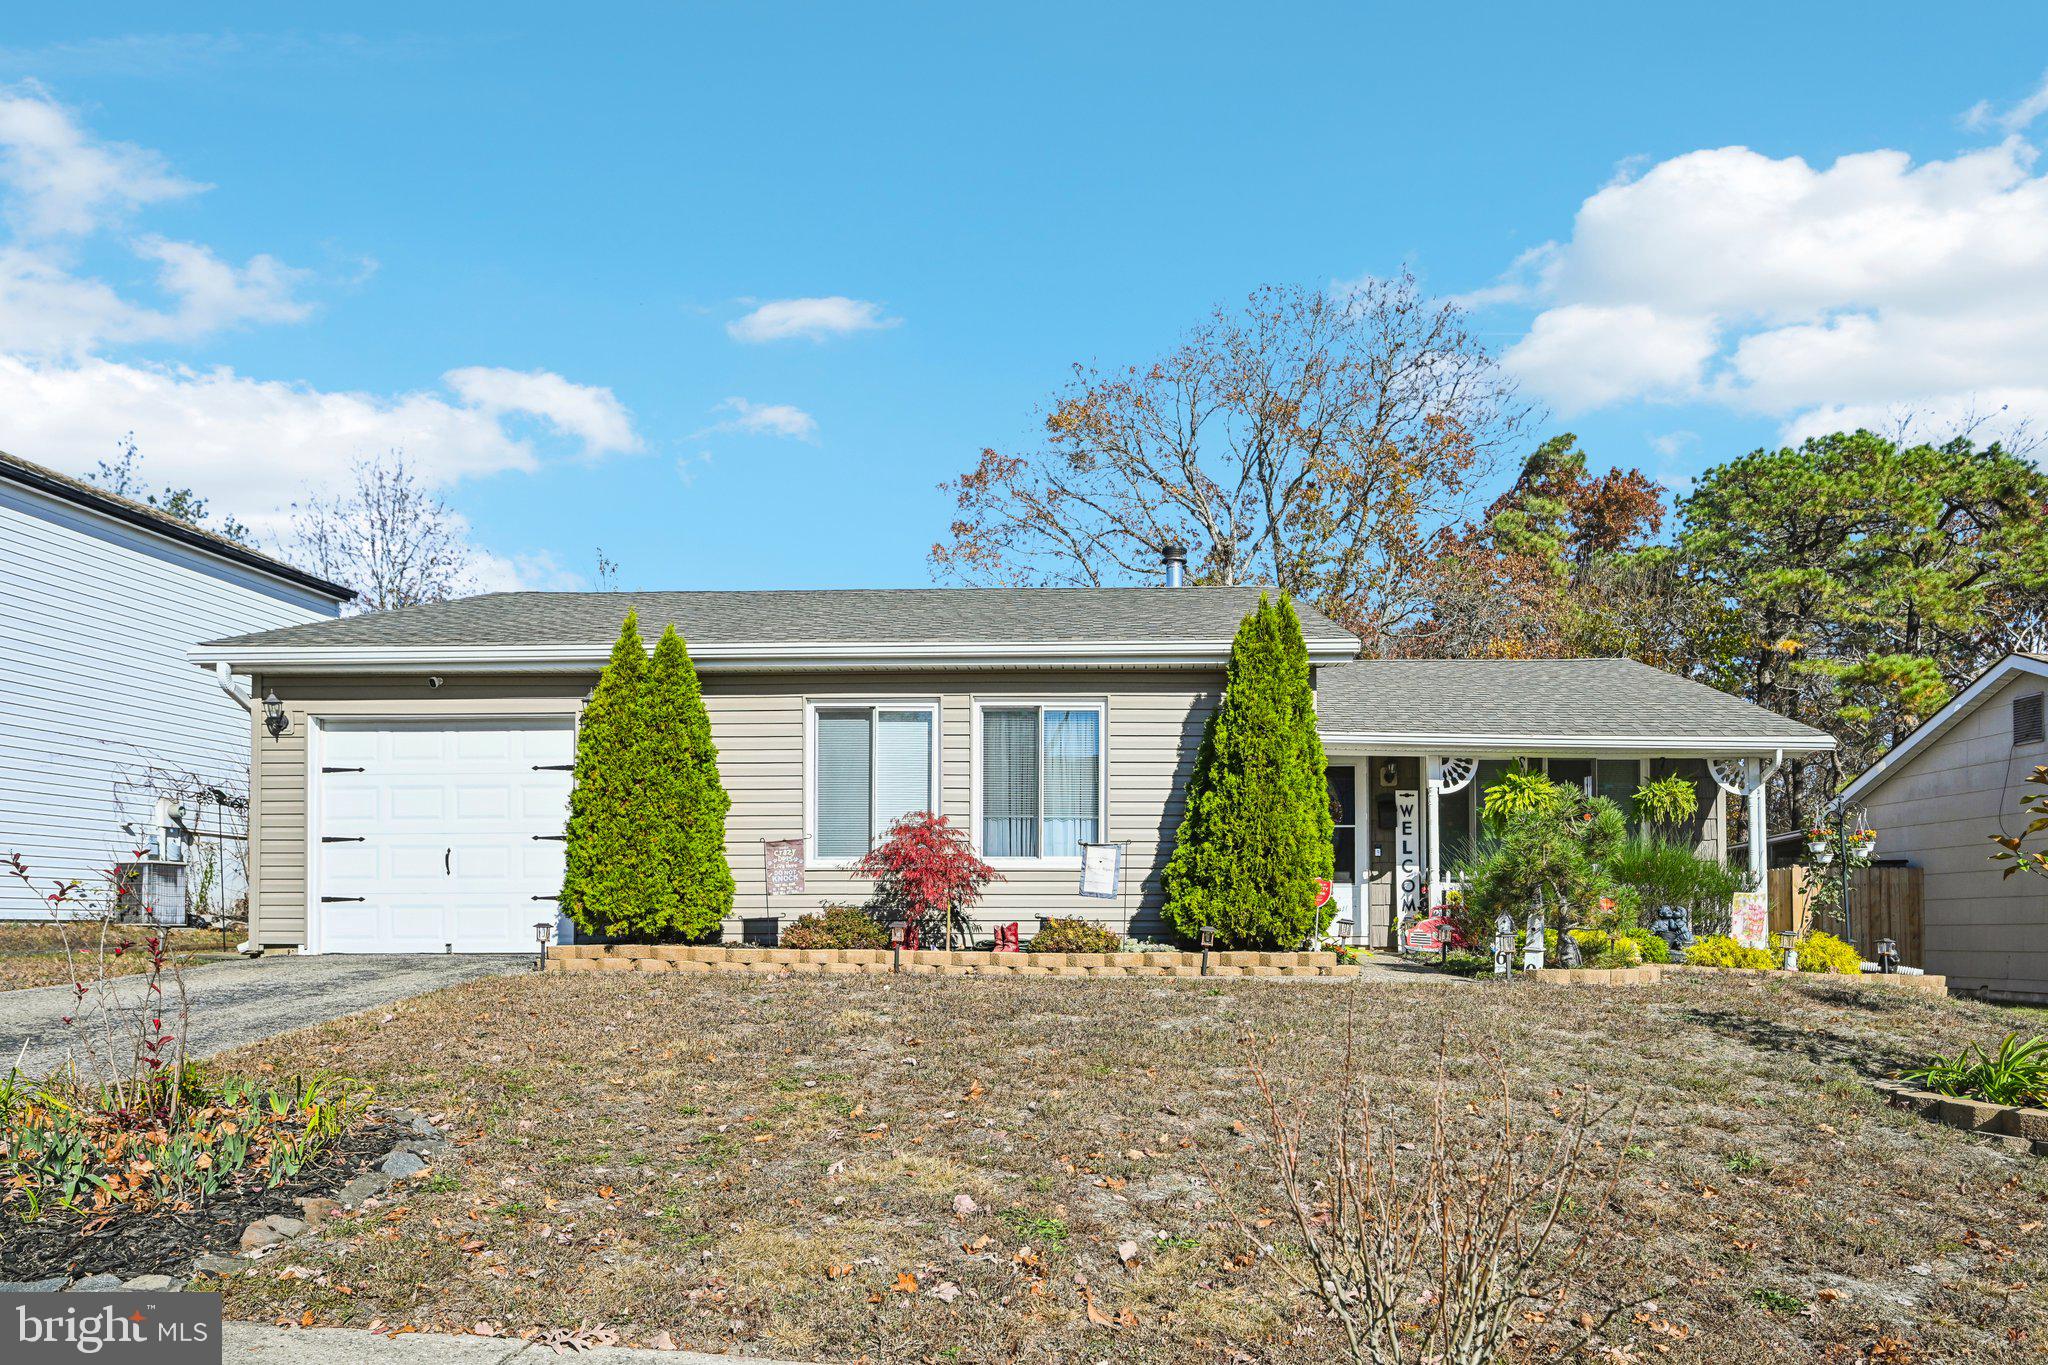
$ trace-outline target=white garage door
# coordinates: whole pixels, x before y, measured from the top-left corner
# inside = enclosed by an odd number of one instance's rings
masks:
[[[533,952],[536,922],[554,921],[563,868],[563,841],[574,744],[571,722],[564,718],[449,722],[330,722],[322,726],[317,804],[316,951],[362,953]]]

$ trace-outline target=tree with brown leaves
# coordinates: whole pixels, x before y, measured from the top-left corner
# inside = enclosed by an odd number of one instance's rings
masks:
[[[935,578],[966,583],[1093,586],[1141,581],[1157,573],[1165,546],[1186,546],[1195,583],[1274,585],[1358,631],[1370,649],[1422,614],[1421,586],[1436,530],[1454,520],[1528,418],[1513,386],[1453,304],[1426,299],[1408,274],[1339,292],[1300,287],[1261,287],[1239,309],[1220,308],[1160,359],[1108,373],[1081,366],[1045,416],[1045,445],[1024,455],[985,450],[974,468],[943,486],[957,501],[958,517],[930,555]]]

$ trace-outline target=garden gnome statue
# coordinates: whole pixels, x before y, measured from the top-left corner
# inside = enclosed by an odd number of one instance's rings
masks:
[[[1523,966],[1524,971],[1540,970],[1545,964],[1545,915],[1543,898],[1539,893],[1527,919]]]
[[[1507,976],[1511,973],[1515,927],[1511,914],[1503,910],[1497,917],[1493,949],[1493,973],[1497,976]]]

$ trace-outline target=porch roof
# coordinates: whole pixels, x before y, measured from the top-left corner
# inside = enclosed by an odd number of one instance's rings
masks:
[[[1322,666],[1318,675],[1318,728],[1326,747],[1357,751],[1529,754],[1592,753],[1711,756],[1822,751],[1835,747],[1830,735],[1692,680],[1624,657],[1581,659],[1377,659]]]

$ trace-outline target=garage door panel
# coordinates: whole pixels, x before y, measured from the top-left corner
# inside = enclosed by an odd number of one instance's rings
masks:
[[[556,839],[566,820],[570,773],[548,770],[573,755],[573,730],[564,720],[443,722],[334,722],[325,727],[322,768],[360,766],[364,771],[320,775],[319,833],[363,841],[321,845],[321,895],[362,899],[321,903],[316,941],[324,950],[368,952],[531,951],[534,922],[553,918],[552,894],[560,887],[563,845]]]

